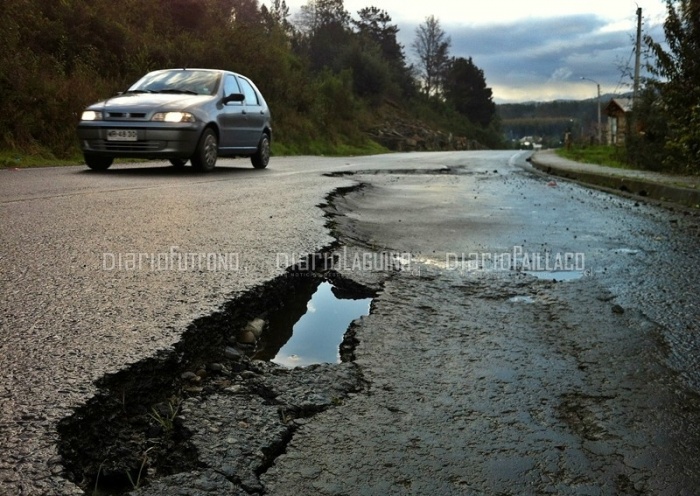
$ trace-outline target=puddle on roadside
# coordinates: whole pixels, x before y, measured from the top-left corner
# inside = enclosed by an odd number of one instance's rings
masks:
[[[509,297],[508,301],[514,303],[525,303],[530,304],[535,302],[534,298],[530,296],[514,296],[510,298]]]
[[[581,271],[524,271],[522,272],[534,276],[539,279],[560,282],[564,282],[576,280],[583,278],[585,272]]]
[[[619,248],[617,249],[612,249],[613,253],[618,254],[624,254],[635,255],[640,253],[640,249],[624,248]]]
[[[349,326],[357,318],[369,314],[372,298],[362,297],[355,292],[344,291],[328,281],[324,280],[317,284],[310,286],[309,291],[300,291],[280,310],[269,316],[268,325],[258,344],[258,350],[252,357],[256,359],[268,360],[283,366],[291,368],[321,363],[340,363],[340,345]]]

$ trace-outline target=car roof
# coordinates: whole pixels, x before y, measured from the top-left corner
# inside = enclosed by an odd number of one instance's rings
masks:
[[[194,67],[190,68],[190,67],[173,68],[161,69],[149,72],[157,72],[180,71],[199,71],[214,72],[224,74],[233,74],[244,77],[240,74],[233,71],[221,69],[200,68]]]

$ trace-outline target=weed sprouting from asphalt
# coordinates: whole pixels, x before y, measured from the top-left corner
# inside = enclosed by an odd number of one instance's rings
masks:
[[[168,403],[169,410],[169,414],[163,415],[155,408],[157,407],[152,407],[152,412],[148,414],[154,420],[162,427],[165,432],[169,432],[173,431],[174,427],[174,420],[177,415],[179,411],[180,405],[180,400],[175,401],[171,400]]]
[[[144,450],[142,462],[137,476],[136,481],[134,481],[130,473],[126,472],[128,478],[134,489],[138,489],[140,486],[142,474],[145,467],[148,461],[148,452],[155,447],[152,447]]]

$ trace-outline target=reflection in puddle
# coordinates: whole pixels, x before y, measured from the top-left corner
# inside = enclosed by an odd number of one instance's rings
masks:
[[[325,281],[318,285],[312,295],[299,295],[296,304],[288,306],[286,310],[271,318],[261,343],[262,348],[254,358],[269,360],[287,367],[297,367],[320,363],[340,363],[339,348],[344,335],[352,321],[363,315],[368,315],[372,298],[352,298],[342,294],[340,289]],[[302,298],[305,302],[305,308],[299,306]]]

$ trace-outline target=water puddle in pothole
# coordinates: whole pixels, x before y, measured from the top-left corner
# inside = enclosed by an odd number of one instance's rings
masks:
[[[194,398],[198,404],[213,391],[229,391],[230,387],[240,388],[242,401],[268,401],[273,393],[270,385],[260,378],[266,375],[265,369],[247,358],[258,351],[268,361],[280,356],[279,364],[295,366],[321,362],[337,363],[339,352],[345,360],[350,360],[356,343],[350,322],[370,311],[370,302],[376,291],[336,274],[328,276],[294,266],[285,274],[239,296],[211,314],[197,318],[183,331],[181,340],[170,349],[160,351],[117,372],[104,375],[96,383],[97,393],[59,422],[57,429],[59,436],[58,447],[66,477],[88,494],[127,494],[136,486],[171,475],[201,469],[203,462],[180,413],[182,403]],[[314,370],[298,371],[309,374],[305,381],[316,375]],[[252,333],[252,340],[240,341],[240,336]],[[269,453],[274,453],[278,445],[269,446]],[[242,343],[240,348],[233,348],[233,343]],[[271,456],[264,447],[265,458]],[[309,340],[296,344],[299,338]],[[247,372],[255,378],[244,377]],[[249,470],[257,470],[254,463]]]
[[[534,276],[539,279],[551,281],[562,282],[571,281],[581,279],[584,275],[584,271],[524,271],[522,272]]]
[[[258,344],[258,350],[252,358],[272,361],[280,365],[291,368],[321,363],[340,363],[340,346],[347,329],[354,320],[369,313],[372,298],[360,297],[354,292],[345,291],[324,280],[316,286],[311,286],[309,293],[303,291],[297,294],[280,310],[269,316],[267,326]]]

